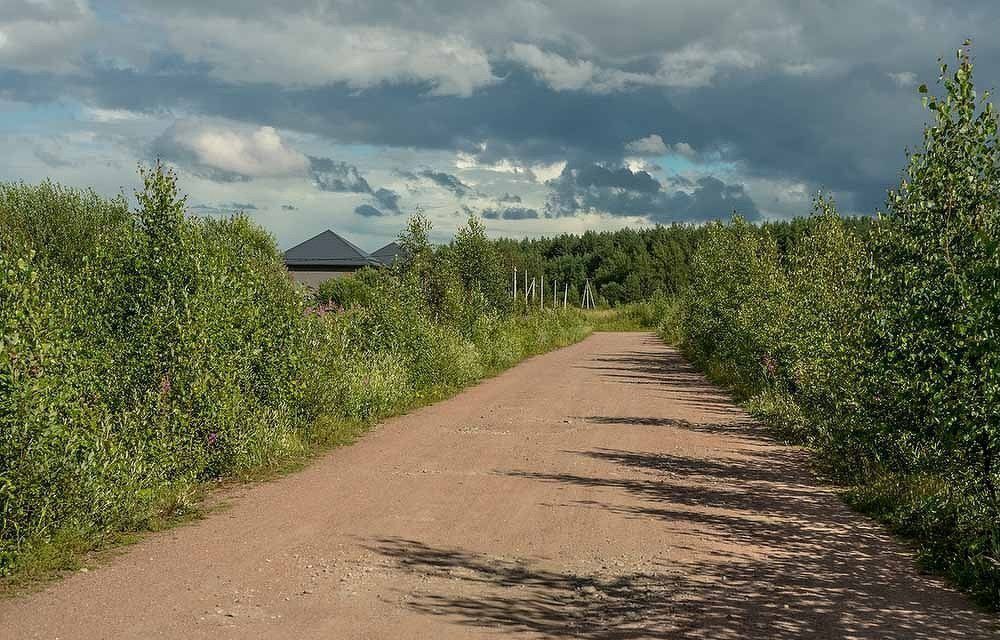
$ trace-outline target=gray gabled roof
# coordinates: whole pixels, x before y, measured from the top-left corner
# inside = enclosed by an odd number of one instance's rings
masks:
[[[312,267],[339,266],[349,267],[378,266],[382,264],[366,252],[329,229],[287,250],[284,255],[286,266]]]
[[[402,247],[396,242],[390,242],[390,243],[382,247],[371,254],[371,256],[386,265],[391,265],[398,257]]]

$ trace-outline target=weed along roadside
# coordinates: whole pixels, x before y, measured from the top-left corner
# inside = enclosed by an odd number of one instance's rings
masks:
[[[271,237],[243,216],[222,220],[188,216],[173,173],[158,166],[144,171],[136,206],[50,183],[0,185],[0,502],[0,572],[8,589],[77,565],[83,553],[192,516],[205,483],[222,478],[254,478],[300,463],[318,450],[350,441],[381,418],[439,399],[532,355],[578,341],[590,331],[580,311],[517,309],[506,290],[499,256],[475,218],[447,246],[431,247],[426,219],[415,217],[401,239],[406,255],[391,269],[369,269],[353,277],[351,289],[326,287],[317,296],[294,286]]]

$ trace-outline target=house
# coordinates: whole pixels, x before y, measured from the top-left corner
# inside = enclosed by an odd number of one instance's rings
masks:
[[[400,255],[401,247],[397,242],[390,242],[390,243],[382,247],[371,254],[375,258],[383,264],[387,266],[392,266]]]
[[[327,230],[287,250],[284,255],[285,264],[295,281],[310,287],[316,288],[326,280],[350,274],[364,267],[383,267],[384,263],[331,230]]]

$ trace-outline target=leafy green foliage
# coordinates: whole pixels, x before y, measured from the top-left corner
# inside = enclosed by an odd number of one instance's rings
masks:
[[[292,284],[272,238],[244,217],[219,220],[188,217],[173,174],[159,165],[142,172],[143,186],[131,211],[124,198],[110,199],[53,185],[0,185],[0,576],[46,558],[65,558],[58,545],[80,550],[125,531],[153,527],[166,515],[175,516],[190,508],[192,489],[201,481],[275,465],[361,428],[343,426],[369,422],[446,393],[540,351],[581,339],[587,330],[581,313],[514,314],[487,278],[501,269],[496,251],[475,252],[486,243],[483,228],[470,225],[451,246],[435,249],[427,239],[428,223],[419,217],[412,220],[400,271],[371,270],[323,284],[318,301]]]
[[[568,302],[579,305],[585,281],[590,279],[598,304],[612,306],[642,301],[658,293],[670,296],[678,294],[686,285],[690,270],[689,260],[704,232],[703,228],[685,225],[646,229],[626,229],[610,232],[586,232],[582,235],[564,234],[557,237],[518,241],[503,239],[496,241],[508,279],[513,266],[522,274],[526,269],[531,277],[545,277],[547,284],[557,280],[561,289],[568,284]]]
[[[1000,515],[997,486],[1000,474],[1000,356],[998,325],[1000,314],[1000,144],[997,135],[997,118],[987,94],[979,107],[972,81],[972,62],[963,51],[953,78],[947,78],[947,65],[941,65],[946,96],[925,99],[936,121],[924,131],[924,150],[911,155],[906,177],[889,198],[889,209],[876,240],[876,292],[883,301],[876,318],[876,342],[885,355],[884,376],[895,392],[883,398],[878,410],[897,420],[905,420],[916,442],[934,442],[933,465],[946,461],[954,477],[987,501],[995,518]]]
[[[585,312],[587,319],[596,331],[656,331],[670,344],[676,344],[678,338],[670,332],[678,325],[678,314],[681,308],[677,299],[657,293],[647,300],[625,304],[610,308],[593,310]]]
[[[692,275],[692,259],[701,243],[711,231],[713,225],[696,226],[676,224],[672,226],[599,232],[588,231],[581,235],[565,234],[556,237],[517,241],[506,239],[496,241],[508,279],[514,266],[522,274],[526,268],[530,278],[544,275],[547,283],[558,281],[560,289],[568,283],[568,302],[578,305],[587,279],[591,281],[598,305],[611,307],[644,301],[658,295],[677,298],[688,288]],[[780,260],[785,261],[809,233],[811,224],[806,217],[792,220],[769,222],[759,226],[769,232]],[[863,240],[871,234],[872,218],[840,217],[840,223],[851,235]]]
[[[922,557],[929,566],[944,571],[988,603],[1000,606],[1000,322],[1000,143],[996,113],[987,96],[977,100],[968,50],[962,50],[952,76],[946,64],[940,67],[944,96],[924,98],[934,120],[925,130],[923,148],[910,156],[905,178],[889,195],[888,212],[870,226],[839,218],[831,200],[818,198],[815,215],[782,228],[793,233],[778,242],[774,225],[750,226],[737,219],[728,225],[710,225],[691,262],[690,285],[684,296],[681,326],[685,351],[718,380],[728,383],[745,399],[750,410],[770,422],[786,437],[813,445],[830,471],[852,485],[847,499],[921,542]]]
[[[317,300],[322,303],[332,304],[345,309],[357,306],[363,306],[371,304],[370,287],[368,281],[376,276],[374,270],[366,268],[357,272],[351,277],[339,277],[331,278],[321,283],[317,292]]]

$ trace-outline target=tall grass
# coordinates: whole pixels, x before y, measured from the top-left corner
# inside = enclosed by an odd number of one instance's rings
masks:
[[[399,271],[361,274],[355,283],[363,298],[340,306],[315,297],[291,283],[273,239],[244,217],[216,221],[189,217],[173,176],[158,167],[144,172],[138,207],[49,183],[0,185],[0,577],[66,564],[82,551],[127,532],[147,529],[191,510],[199,486],[206,480],[248,473],[296,459],[378,419],[451,392],[533,354],[580,339],[588,330],[580,312],[518,314],[498,303],[493,289],[460,278],[438,282],[431,292],[412,264]],[[442,273],[478,268],[469,261],[482,260],[460,243],[443,249],[421,248],[424,267]],[[485,239],[477,227],[460,238],[467,244]]]
[[[678,299],[657,294],[645,301],[628,303],[613,307],[597,309],[585,312],[588,320],[596,331],[624,332],[633,331],[653,331],[658,333],[670,344],[676,344],[678,338],[674,330],[678,325],[678,317],[680,306]]]

